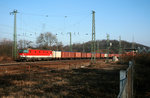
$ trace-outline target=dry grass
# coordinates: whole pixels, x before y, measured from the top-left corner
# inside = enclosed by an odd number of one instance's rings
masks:
[[[72,64],[70,67],[72,68],[68,69],[62,69],[61,65],[59,70],[55,69],[53,69],[53,67],[45,65],[46,66],[38,65],[31,66],[30,70],[25,68],[27,67],[22,65],[18,65],[13,67],[7,67],[8,72],[6,73],[2,73],[0,76],[0,97],[18,98],[23,97],[27,98],[30,97],[34,98],[43,97],[43,98],[52,97],[58,98],[61,97],[90,97],[100,97],[111,98],[115,98],[119,92],[119,70],[126,67],[119,65],[114,65],[106,64],[102,62],[98,62],[95,66],[91,67],[87,67],[81,68],[77,65],[76,65],[78,69],[74,68]],[[84,63],[78,62],[79,65],[83,67]],[[62,61],[62,65],[67,63],[72,61],[65,62],[67,61],[63,62]]]
[[[14,60],[10,57],[6,56],[0,56],[0,61],[12,61]]]

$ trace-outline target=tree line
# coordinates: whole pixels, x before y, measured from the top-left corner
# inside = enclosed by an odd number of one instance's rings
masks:
[[[29,48],[38,49],[53,50],[64,51],[70,51],[70,46],[68,45],[65,46],[61,43],[63,42],[58,42],[58,41],[55,35],[54,36],[51,32],[47,32],[45,33],[41,33],[36,39],[36,44],[31,41],[25,40],[19,40],[17,45],[17,49],[19,50],[20,49],[25,49]],[[13,41],[12,41],[8,39],[3,39],[0,43],[0,56],[5,56],[12,57],[13,47]],[[89,41],[85,43],[80,44],[82,43],[76,43],[72,45],[72,51],[77,52],[91,52],[91,41]],[[107,40],[96,40],[96,52],[102,53],[106,53],[107,52],[106,48],[107,50]],[[117,40],[110,40],[110,43],[112,43],[112,46],[110,48],[110,53],[118,53],[119,51],[119,41]],[[128,49],[132,47],[132,43],[130,42],[125,41],[121,41],[122,46],[122,50],[128,48]],[[149,48],[149,47],[139,44],[136,43],[134,44],[135,48],[140,47],[144,47]]]

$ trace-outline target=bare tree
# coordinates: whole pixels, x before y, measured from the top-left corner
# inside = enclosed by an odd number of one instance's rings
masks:
[[[11,57],[12,55],[12,48],[13,42],[11,40],[7,39],[3,39],[0,43],[0,56],[7,56]]]
[[[24,41],[23,40],[19,40],[18,43],[18,45],[19,49],[23,49],[24,47]]]
[[[51,47],[53,47],[51,46],[57,43],[57,41],[56,36],[49,32],[45,32],[47,33],[41,33],[37,39],[36,42],[39,46],[40,48],[47,49]]]
[[[56,44],[52,46],[51,49],[51,50],[62,51],[63,50],[63,46],[62,42],[56,42],[58,43],[54,43]]]
[[[18,48],[20,49],[27,48],[31,48],[32,46],[33,41],[32,43],[32,41],[24,40],[19,40],[18,43]]]

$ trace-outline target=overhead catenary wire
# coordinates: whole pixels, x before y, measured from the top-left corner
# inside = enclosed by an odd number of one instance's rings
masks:
[[[44,14],[46,15],[41,14],[29,13],[22,13],[20,14],[27,15],[37,16],[41,16],[44,17],[42,16],[47,17],[51,17],[56,16],[63,17],[70,17],[72,15],[64,15],[66,16],[60,15],[52,15]],[[92,14],[89,14],[85,16],[77,22],[71,25],[68,26],[70,27],[76,25],[80,23],[85,20],[85,19],[91,15]],[[61,29],[63,28],[60,28],[56,29],[56,30]],[[46,24],[46,25],[50,26],[47,24]],[[65,18],[65,19],[66,19],[67,18]],[[55,31],[55,30],[54,30],[54,31]]]
[[[40,35],[40,28],[39,28],[41,25],[39,27],[39,24],[33,25],[30,25],[32,26],[31,28],[29,24],[28,21],[24,21],[25,17],[24,19],[24,15],[34,16],[37,17],[35,16],[42,17],[47,17],[47,18],[43,18],[45,19],[49,19],[48,18],[49,17],[58,16],[57,18],[59,17],[63,18],[64,17],[72,19],[72,17],[75,15],[70,16],[72,15],[55,15],[43,14],[27,13],[20,12],[18,16],[20,20],[19,22],[20,22],[19,28],[18,26],[17,28],[18,34],[16,35],[20,38],[18,39],[22,39],[24,36],[24,39],[28,38],[29,41],[31,37],[33,41],[33,38],[34,40],[39,33]],[[91,14],[87,14],[89,15],[85,15],[75,22],[70,24],[69,23],[69,27],[75,26],[79,26],[79,24],[86,20]],[[72,32],[72,36],[81,36],[82,38],[82,34],[83,35],[89,35],[89,31],[88,34],[87,33],[86,31],[85,34],[81,32],[84,32],[82,31],[78,31],[74,30],[76,31],[71,31]],[[3,28],[4,27],[12,29],[14,27],[10,25],[0,24]],[[63,29],[63,27],[59,28],[53,27],[56,28],[53,33],[54,34],[60,30],[61,32]],[[57,33],[59,36],[60,34],[65,36],[66,34],[64,33],[70,32],[70,31],[66,31],[68,32]],[[50,26],[50,25],[45,22],[45,27]],[[10,33],[12,32],[8,33],[8,35],[13,33]],[[47,30],[43,30],[43,32],[45,31]],[[64,23],[66,23],[65,20]],[[36,26],[38,25],[38,27]],[[67,30],[67,28],[65,29]]]
[[[27,29],[21,28],[17,28],[19,35],[22,29],[22,32],[35,33],[37,31],[32,31]],[[13,27],[13,26],[2,24],[0,24],[2,26],[12,29]],[[1,30],[0,34],[2,32]],[[6,32],[6,31],[5,30],[5,32]]]

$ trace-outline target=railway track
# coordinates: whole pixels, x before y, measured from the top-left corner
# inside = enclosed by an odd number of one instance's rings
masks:
[[[6,66],[15,65],[19,65],[21,63],[3,63],[1,64],[0,65],[1,66]]]
[[[37,62],[9,62],[9,63],[0,63],[0,66],[11,66],[11,65],[21,65],[24,64],[25,65],[25,64],[36,64],[37,63],[40,64],[40,63],[48,63],[48,62],[52,62],[52,61],[37,61]],[[54,61],[53,62],[54,62]]]
[[[6,66],[19,65],[24,65],[37,64],[44,64],[53,63],[56,62],[54,63],[59,62],[69,62],[67,63],[76,62],[80,61],[78,62],[86,61],[90,61],[86,59],[87,60],[83,59],[81,60],[60,60],[46,61],[42,61],[28,62],[6,62],[0,63],[0,66]]]

